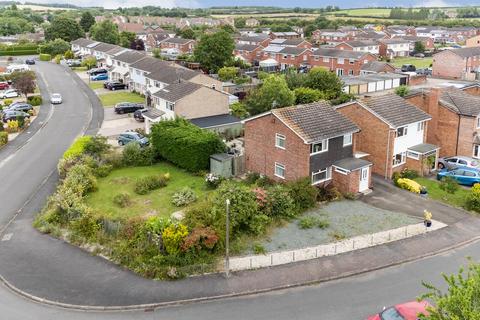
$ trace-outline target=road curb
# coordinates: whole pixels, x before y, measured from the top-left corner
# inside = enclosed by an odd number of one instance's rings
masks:
[[[425,254],[377,267],[349,272],[343,274],[305,282],[285,285],[262,289],[221,295],[164,302],[123,306],[98,306],[78,305],[59,302],[46,299],[33,295],[16,287],[7,280],[0,274],[0,283],[15,293],[27,299],[37,303],[64,309],[83,311],[129,311],[152,310],[167,307],[219,300],[224,299],[265,293],[299,287],[313,285],[330,281],[339,280],[401,265],[439,255],[451,251],[478,241],[480,240],[480,236],[475,237],[442,249],[438,251]]]

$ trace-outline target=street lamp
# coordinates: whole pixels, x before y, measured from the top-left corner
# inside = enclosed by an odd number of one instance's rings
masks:
[[[226,278],[229,278],[230,274],[229,273],[229,227],[230,223],[229,219],[230,211],[230,201],[228,198],[226,201],[226,227],[225,252],[225,274]]]

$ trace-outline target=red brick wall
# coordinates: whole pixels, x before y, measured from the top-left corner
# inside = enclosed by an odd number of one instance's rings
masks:
[[[194,41],[186,43],[187,44],[182,44],[166,42],[165,41],[160,44],[160,45],[162,49],[169,48],[174,48],[178,49],[181,53],[189,53],[193,52],[195,42]]]
[[[303,64],[308,64],[310,60],[311,55],[311,51],[308,50],[301,54],[302,55],[294,56],[288,55],[285,59],[283,54],[276,54],[276,58],[275,59],[278,63],[283,64],[292,65],[298,67]],[[304,56],[306,56],[306,60],[304,60]]]
[[[286,171],[285,180],[294,180],[310,176],[309,164],[310,156],[310,146],[306,144],[294,133],[279,120],[272,115],[267,115],[256,119],[245,122],[245,142],[246,170],[263,174],[277,181],[284,181],[274,175],[275,166],[275,162],[285,165]],[[286,146],[285,150],[275,147],[275,137],[276,133],[283,134],[286,138]]]
[[[462,90],[468,93],[476,96],[480,96],[480,87],[476,86],[472,87]]]
[[[353,51],[353,48],[350,46],[344,43],[341,43],[335,46],[336,49],[346,50]]]
[[[312,67],[319,66],[327,68],[331,71],[336,71],[338,67],[339,69],[343,69],[343,75],[349,75],[349,70],[353,70],[353,75],[359,75],[362,66],[365,60],[371,61],[375,61],[376,57],[372,55],[368,54],[363,57],[359,60],[355,60],[353,64],[349,64],[349,59],[344,59],[344,64],[339,64],[337,58],[329,58],[329,62],[324,62],[322,57],[315,56],[311,55],[309,63]]]
[[[258,53],[261,53],[262,49],[262,47],[259,47],[251,51],[240,50],[243,52],[241,53],[240,54],[239,50],[234,50],[234,54],[242,56],[244,59],[251,63],[255,60],[259,60],[261,56],[257,56]]]
[[[414,86],[414,85],[418,85],[426,82],[427,78],[426,75],[416,75],[414,76],[410,76],[409,79],[409,85]]]
[[[353,171],[346,175],[335,171],[334,167],[332,170],[332,183],[340,192],[345,193],[349,192],[350,193],[359,193],[359,178],[360,178],[359,174],[360,170]]]
[[[434,55],[433,59],[432,70],[432,75],[435,77],[454,79],[462,79],[465,71],[466,62],[461,57],[446,50],[440,53]]]

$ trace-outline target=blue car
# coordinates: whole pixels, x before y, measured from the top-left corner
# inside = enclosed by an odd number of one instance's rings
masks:
[[[104,74],[99,74],[91,76],[90,79],[93,81],[101,81],[108,80],[108,74],[102,73]]]
[[[458,167],[449,171],[445,169],[438,172],[437,175],[437,180],[441,180],[445,177],[451,177],[455,179],[458,183],[463,185],[472,186],[477,183],[480,183],[480,172],[478,169],[466,167]]]

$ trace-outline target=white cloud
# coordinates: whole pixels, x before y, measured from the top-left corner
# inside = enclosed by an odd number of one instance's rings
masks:
[[[197,0],[106,0],[102,1],[94,0],[77,0],[73,1],[51,0],[37,0],[32,2],[48,4],[46,3],[70,3],[79,6],[103,6],[104,8],[113,9],[120,7],[140,7],[150,5],[157,6],[165,8],[182,7],[189,8],[195,8],[200,6]]]
[[[423,2],[417,4],[416,7],[453,7],[458,6],[458,4],[447,2],[443,0],[428,0],[424,1],[421,1]]]

